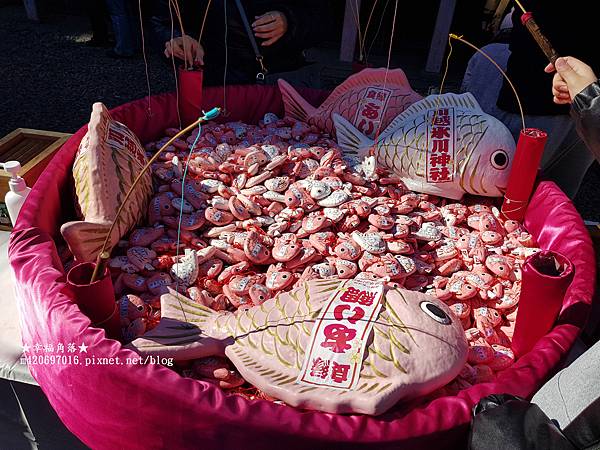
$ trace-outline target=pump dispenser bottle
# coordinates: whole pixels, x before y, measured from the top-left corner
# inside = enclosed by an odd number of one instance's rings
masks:
[[[5,163],[0,163],[0,167],[11,175],[9,182],[10,191],[5,195],[5,203],[8,210],[9,216],[14,227],[20,210],[27,196],[31,190],[26,184],[25,180],[18,175],[18,174],[21,169],[20,163],[16,161],[9,161]]]

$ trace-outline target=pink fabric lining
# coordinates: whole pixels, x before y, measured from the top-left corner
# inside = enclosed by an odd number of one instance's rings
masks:
[[[398,408],[379,417],[333,415],[317,412],[306,412],[260,400],[252,401],[228,395],[213,385],[181,377],[170,369],[155,365],[132,365],[84,366],[83,354],[81,364],[31,366],[30,370],[66,426],[84,442],[95,449],[199,448],[210,449],[288,449],[325,448],[334,443],[344,448],[396,449],[400,448],[457,448],[465,445],[472,407],[481,397],[493,393],[510,393],[529,398],[552,373],[571,346],[586,321],[595,283],[595,264],[592,244],[582,221],[572,204],[552,182],[538,185],[527,212],[526,225],[544,248],[555,250],[569,257],[576,267],[574,282],[564,298],[561,314],[555,327],[512,367],[501,373],[496,382],[477,385],[453,397],[443,397],[413,408]],[[79,143],[85,132],[85,126],[65,144],[41,176],[27,200],[10,240],[9,259],[16,276],[24,344],[83,342],[90,347],[86,356],[132,358],[138,355],[122,348],[119,342],[107,339],[103,330],[90,328],[90,322],[73,302],[65,285],[65,276],[54,241],[61,223],[72,217],[70,169]],[[158,137],[164,128],[176,125],[175,95],[166,94],[152,97],[152,116],[147,116],[147,100],[139,100],[112,110],[114,118],[127,124],[144,142]],[[228,87],[228,108],[233,114],[228,120],[256,121],[267,111],[282,112],[281,99],[275,87]],[[222,98],[222,89],[204,89],[202,106],[207,109],[219,104]],[[311,92],[309,100],[318,105],[327,94]]]

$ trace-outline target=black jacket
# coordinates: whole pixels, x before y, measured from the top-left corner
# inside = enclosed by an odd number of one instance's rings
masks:
[[[596,73],[600,73],[600,54],[595,38],[600,12],[600,1],[572,0],[565,2],[554,0],[529,0],[526,4],[540,28],[561,56],[573,56],[589,64]],[[552,75],[544,73],[544,68],[549,62],[521,21],[522,12],[516,7],[512,17],[513,25],[510,46],[511,53],[507,66],[507,74],[514,83],[522,101],[525,114],[538,115],[546,115],[569,114],[569,107],[554,104],[551,95]],[[518,107],[512,91],[505,80],[497,104],[498,108],[518,114]]]
[[[279,41],[268,47],[260,47],[261,39],[256,39],[266,67],[271,73],[293,70],[302,66],[305,62],[302,51],[318,43],[325,35],[331,16],[328,0],[242,0],[243,5],[250,24],[259,16],[269,11],[282,11],[288,20],[288,31]],[[205,51],[205,84],[222,84],[227,48],[228,84],[253,83],[260,68],[234,0],[213,0],[208,15],[202,41]],[[179,0],[185,33],[195,38],[198,36],[208,0]],[[159,0],[152,18],[153,26],[159,40],[166,43],[171,37],[171,23],[167,0]],[[175,35],[180,36],[180,27],[175,18]],[[225,44],[225,33],[227,29],[227,44]],[[224,26],[227,17],[227,27]]]
[[[600,398],[593,401],[563,429],[559,428],[538,406],[523,399],[506,394],[486,396],[474,407],[474,419],[471,426],[468,450],[598,450],[600,446]]]
[[[595,82],[579,93],[573,100],[572,116],[575,122],[579,134],[598,162],[600,162],[600,82]]]

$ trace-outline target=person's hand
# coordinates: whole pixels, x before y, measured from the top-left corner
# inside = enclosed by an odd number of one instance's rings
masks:
[[[279,40],[288,31],[288,24],[286,16],[282,12],[276,11],[270,11],[260,16],[256,16],[255,21],[252,25],[254,33],[257,38],[266,39],[261,45],[264,46],[270,46]]]
[[[174,56],[175,57],[183,60],[192,67],[196,63],[203,64],[204,50],[197,40],[185,34],[183,37],[177,37],[165,43],[165,49],[164,54],[168,57]]]
[[[572,102],[574,97],[591,84],[597,81],[597,78],[590,66],[573,57],[561,57],[556,60],[555,64],[550,64],[545,68],[545,72],[550,73],[556,72],[553,79],[552,93],[554,102],[558,104],[568,104]]]

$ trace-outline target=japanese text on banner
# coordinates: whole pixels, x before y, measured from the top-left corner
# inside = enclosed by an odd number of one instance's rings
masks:
[[[312,331],[311,338],[301,371],[297,379],[297,383],[345,389],[353,389],[358,383],[364,354],[369,337],[380,310],[384,284],[368,280],[348,280],[334,292],[331,298],[321,311]]]
[[[454,108],[443,108],[428,112],[427,135],[428,140],[427,155],[427,182],[434,183],[440,183],[453,181],[454,171],[455,142],[454,141]]]
[[[385,112],[386,107],[391,94],[391,90],[380,88],[371,87],[367,89],[364,98],[359,102],[355,118],[353,123],[357,124],[358,129],[366,135],[372,137],[378,127]]]

